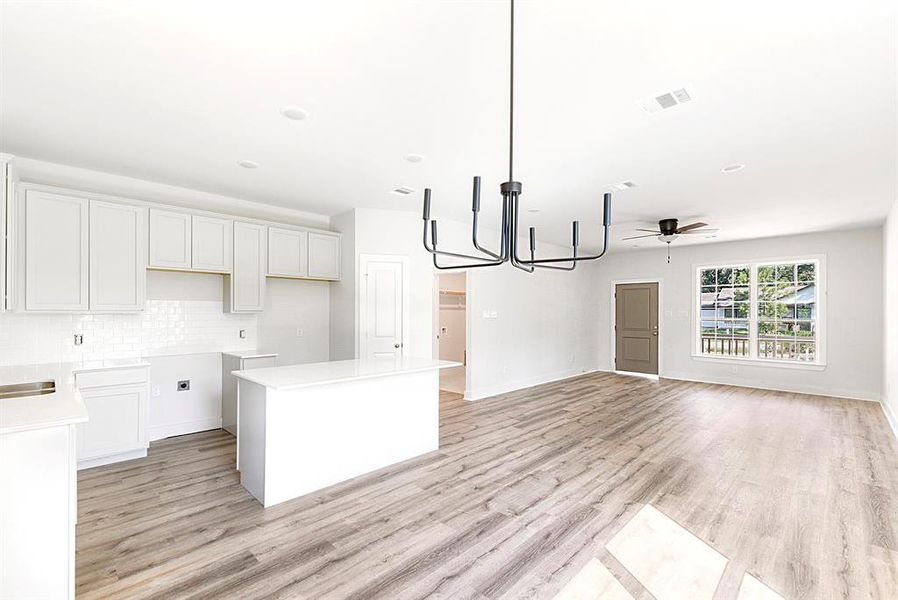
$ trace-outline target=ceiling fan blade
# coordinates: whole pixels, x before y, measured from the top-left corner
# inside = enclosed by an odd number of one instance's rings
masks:
[[[660,231],[659,231],[655,229],[649,229],[637,228],[634,230],[638,231],[656,233],[654,234],[660,235]]]
[[[686,231],[680,231],[679,234],[691,235],[692,234],[704,234],[715,233],[719,231],[719,229],[715,228],[706,229],[702,228],[703,229],[697,229]]]
[[[702,222],[694,223],[680,227],[676,230],[676,233],[683,233],[690,230],[695,229],[702,227],[706,227],[708,225]]]
[[[638,239],[653,237],[656,237],[660,234],[656,233],[655,233],[653,234],[636,236],[624,238],[622,238],[622,241]]]

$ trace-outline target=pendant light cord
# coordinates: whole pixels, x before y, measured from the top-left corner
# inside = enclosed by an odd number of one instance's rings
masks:
[[[514,100],[514,0],[510,0],[510,68],[509,113],[509,181],[514,181],[513,174],[513,154]]]

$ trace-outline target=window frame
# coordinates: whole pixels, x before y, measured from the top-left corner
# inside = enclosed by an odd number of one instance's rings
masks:
[[[826,255],[821,254],[745,260],[735,260],[694,264],[692,271],[692,332],[691,353],[693,360],[699,361],[812,370],[823,370],[826,366]],[[812,362],[805,362],[765,358],[760,357],[758,353],[758,322],[759,294],[758,267],[764,265],[804,263],[815,262],[817,290],[815,328],[816,360]],[[702,269],[741,268],[750,268],[749,356],[721,356],[701,354],[701,273]]]

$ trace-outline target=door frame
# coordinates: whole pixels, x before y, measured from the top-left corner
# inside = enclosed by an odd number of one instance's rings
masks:
[[[381,261],[386,262],[397,262],[402,264],[402,352],[403,356],[409,356],[410,300],[410,261],[408,255],[376,254],[360,253],[358,257],[358,275],[356,291],[356,298],[358,326],[356,330],[356,357],[362,359],[365,355],[367,340],[367,335],[362,336],[367,330],[367,283],[365,279],[368,263]]]
[[[465,388],[463,396],[465,400],[471,401],[471,368],[472,362],[471,358],[472,320],[471,302],[472,290],[471,279],[472,269],[460,269],[452,272],[460,272],[465,274],[465,345],[463,366],[465,371]],[[439,276],[444,273],[436,269],[433,274],[432,321],[432,357],[439,360],[440,309],[439,304]]]
[[[610,281],[610,357],[611,361],[610,368],[611,372],[619,374],[644,377],[657,380],[663,376],[663,361],[662,342],[665,329],[663,303],[663,278],[642,278],[618,279]],[[616,285],[633,284],[643,284],[645,283],[656,283],[658,287],[658,369],[657,375],[624,371],[617,371],[616,366]]]

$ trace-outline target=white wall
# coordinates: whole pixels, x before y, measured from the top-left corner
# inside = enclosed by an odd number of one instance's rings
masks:
[[[330,283],[330,311],[329,318],[330,360],[341,360],[356,358],[356,339],[355,335],[358,319],[356,288],[356,273],[357,259],[355,249],[355,210],[332,217],[330,223],[332,229],[342,233],[341,264],[341,282]]]
[[[151,395],[148,405],[148,436],[151,441],[172,436],[220,428],[221,424],[221,376],[222,360],[220,352],[192,354],[178,354],[167,356],[150,357],[150,383]],[[177,383],[182,380],[189,380],[191,389],[178,392]]]
[[[467,398],[477,399],[595,370],[597,362],[598,335],[591,272],[581,265],[573,272],[541,270],[529,275],[507,264],[499,267],[471,270],[468,274],[468,310],[470,314]],[[553,252],[552,248],[546,247],[546,256]],[[483,317],[494,312],[495,318]],[[563,249],[553,249],[560,256]]]
[[[507,265],[468,271],[468,374],[466,398],[477,399],[593,370],[597,363],[597,336],[591,296],[593,279],[588,269],[579,268],[572,273],[541,270],[531,276]],[[332,228],[344,232],[344,245],[349,237],[354,237],[356,256],[351,258],[344,256],[344,278],[339,302],[331,291],[332,358],[343,358],[336,350],[355,343],[356,312],[354,284],[358,277],[355,271],[358,253],[397,254],[410,257],[411,315],[410,355],[431,356],[433,352],[434,328],[434,269],[431,255],[424,250],[421,242],[423,222],[418,212],[357,209],[331,220]],[[461,252],[471,252],[470,224],[440,219],[440,247]],[[484,230],[484,242],[494,247],[499,235]],[[544,250],[545,254],[566,252],[547,245]],[[483,310],[496,312],[496,319],[483,318]],[[347,267],[353,270],[354,277],[347,277]]]
[[[883,269],[885,316],[884,339],[884,352],[883,405],[893,429],[898,437],[898,201],[896,201],[883,228]]]
[[[671,264],[666,263],[666,251],[660,243],[658,250],[629,252],[611,255],[591,267],[595,280],[591,308],[598,323],[599,369],[612,369],[611,299],[612,281],[636,278],[662,278],[661,333],[661,376],[874,400],[881,397],[883,364],[882,356],[883,332],[878,323],[883,312],[882,265],[882,227],[853,230],[725,243],[672,247]],[[822,371],[702,361],[692,358],[693,271],[696,265],[809,255],[826,254],[827,304],[826,341],[827,367]]]
[[[269,278],[267,284],[265,310],[258,315],[258,349],[267,352],[277,352],[279,365],[329,361],[329,346],[330,284],[326,282],[289,280]],[[302,329],[302,335],[298,336],[298,329]]]
[[[410,262],[409,289],[410,310],[407,355],[430,358],[433,353],[433,271],[429,255],[423,248],[421,241],[422,220],[416,212],[370,209],[356,209],[331,219],[332,228],[343,233],[343,264],[342,281],[332,289],[331,314],[331,358],[335,360],[355,357],[357,352],[358,310],[357,306],[358,258],[360,254],[374,254],[407,256]]]

